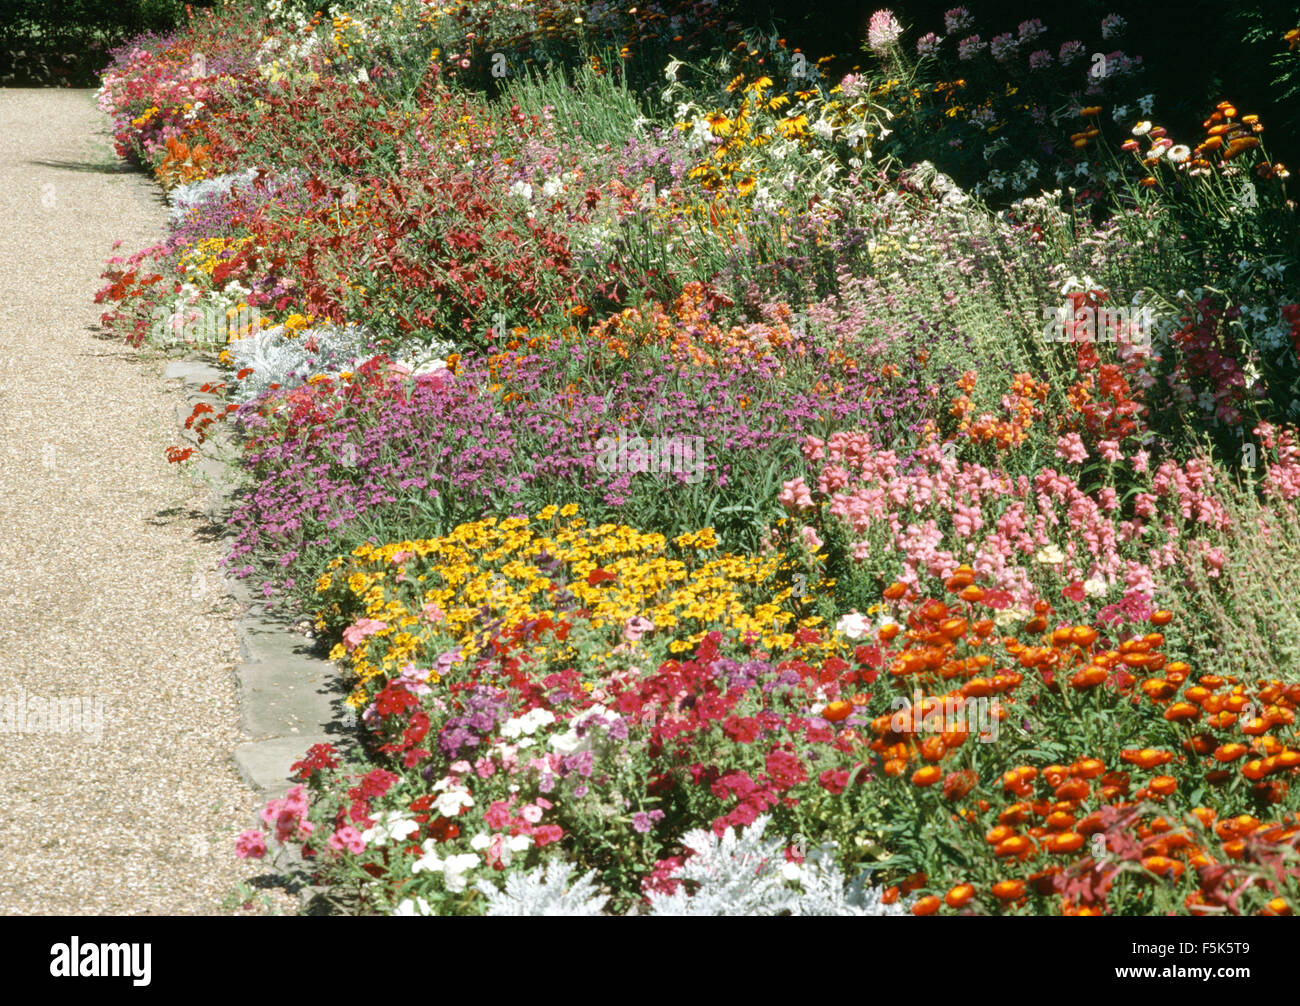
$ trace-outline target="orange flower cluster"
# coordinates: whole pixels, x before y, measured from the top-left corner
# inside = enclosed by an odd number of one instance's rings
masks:
[[[1040,406],[1046,399],[1051,386],[1046,382],[1036,382],[1029,374],[1019,373],[1014,376],[1009,394],[1002,397],[1001,404],[1004,411],[1011,418],[1000,418],[989,412],[983,413],[973,420],[969,417],[975,408],[968,394],[975,388],[976,372],[967,372],[957,381],[958,387],[965,393],[952,400],[950,414],[958,419],[958,431],[966,433],[974,442],[991,444],[1000,450],[1021,445],[1025,441],[1034,421],[1042,418],[1043,412]]]
[[[1219,673],[1194,676],[1189,663],[1166,656],[1164,628],[1174,617],[1164,609],[1150,615],[1151,631],[1105,648],[1097,629],[1087,624],[1048,628],[1052,607],[1040,600],[1022,631],[1042,634],[1038,643],[995,635],[996,622],[979,616],[987,595],[969,566],[961,566],[944,583],[953,600],[923,599],[906,615],[906,626],[889,622],[877,632],[881,648],[899,647],[885,656],[883,667],[896,682],[911,678],[918,686],[912,705],[871,720],[868,747],[883,760],[883,775],[954,804],[973,793],[969,804],[943,811],[960,827],[974,829],[998,864],[1038,864],[1037,873],[1004,877],[982,889],[965,879],[942,895],[926,894],[911,909],[917,915],[935,914],[943,908],[1014,907],[1033,895],[1062,897],[1061,910],[1066,915],[1103,915],[1109,880],[1126,860],[1150,882],[1176,882],[1190,869],[1200,885],[1185,900],[1189,912],[1236,910],[1233,891],[1250,882],[1248,874],[1225,874],[1223,865],[1256,863],[1300,845],[1300,815],[1270,825],[1244,814],[1217,823],[1217,811],[1197,806],[1180,827],[1151,807],[1208,782],[1214,787],[1244,777],[1256,802],[1275,805],[1287,794],[1286,776],[1300,767],[1300,754],[1269,731],[1294,724],[1300,686],[1271,679],[1252,685]],[[991,718],[1006,721],[1018,690],[1037,687],[1062,696],[1105,688],[1186,731],[1181,752],[1164,746],[1121,749],[1116,765],[1089,754],[1068,764],[1004,764],[985,780],[972,768],[945,771],[941,764],[950,757],[959,764],[973,728],[965,710],[971,701],[997,696]],[[1088,871],[1101,871],[1089,897],[1082,897],[1075,881]],[[887,601],[903,601],[909,588],[896,582],[882,592]],[[1290,914],[1291,907],[1278,896],[1262,914]]]
[[[711,321],[711,314],[720,307],[732,307],[731,301],[699,282],[687,283],[668,311],[655,301],[641,308],[628,308],[594,325],[588,334],[624,360],[634,349],[646,346],[668,346],[675,360],[703,366],[726,367],[729,362],[745,357],[763,358],[792,347],[797,335],[790,327],[790,309],[781,306],[777,321],[724,328]]]
[[[1218,103],[1215,111],[1203,124],[1208,136],[1194,150],[1199,157],[1218,150],[1224,161],[1231,160],[1245,151],[1259,146],[1260,142],[1256,135],[1264,129],[1257,115],[1244,115],[1235,123],[1239,111],[1228,101]]]
[[[192,145],[177,137],[172,137],[167,140],[167,153],[155,172],[161,184],[168,189],[206,177],[210,167],[210,146],[198,142]]]

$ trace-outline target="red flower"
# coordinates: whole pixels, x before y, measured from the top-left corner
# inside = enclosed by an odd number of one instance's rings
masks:
[[[1068,599],[1077,602],[1082,602],[1085,597],[1084,585],[1082,581],[1074,581],[1062,589],[1062,595]]]
[[[588,586],[594,587],[604,582],[614,581],[617,579],[616,575],[598,567],[588,574],[587,579]]]
[[[798,758],[792,753],[781,750],[772,750],[766,758],[766,769],[775,787],[780,791],[787,790],[807,780],[807,771]]]
[[[728,717],[723,726],[723,733],[734,742],[746,744],[751,743],[759,736],[761,729],[756,719],[748,717],[743,718],[732,715]]]
[[[317,770],[338,768],[339,763],[336,757],[336,752],[331,744],[313,744],[302,759],[291,766],[291,772],[304,781],[308,780]]]
[[[434,840],[440,842],[446,842],[459,836],[460,832],[459,826],[451,819],[440,817],[427,826],[427,831]]]

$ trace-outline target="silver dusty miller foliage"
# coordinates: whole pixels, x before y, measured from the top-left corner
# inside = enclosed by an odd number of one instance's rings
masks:
[[[740,834],[729,827],[721,838],[700,828],[687,833],[682,842],[691,852],[677,879],[684,881],[673,894],[650,894],[650,914],[656,916],[909,916],[906,905],[882,903],[882,889],[865,887],[865,875],[846,887],[844,875],[836,863],[834,845],[824,845],[810,851],[803,863],[788,862],[785,857],[786,842],[779,838],[763,838],[770,817],[762,815]],[[607,899],[597,895],[592,872],[573,880],[571,865],[557,858],[529,873],[509,876],[503,892],[485,880],[478,887],[488,898],[487,915],[600,915]]]

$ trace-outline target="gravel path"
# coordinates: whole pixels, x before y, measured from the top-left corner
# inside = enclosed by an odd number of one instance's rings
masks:
[[[215,573],[220,548],[198,534],[202,494],[164,460],[163,449],[179,437],[174,413],[182,395],[162,382],[158,363],[142,361],[122,343],[94,335],[101,307],[92,303],[103,264],[117,238],[132,252],[161,238],[166,212],[156,186],[118,163],[90,91],[0,89],[0,528],[0,912],[32,914],[214,914],[237,882],[266,871],[258,864],[233,859],[234,834],[248,826],[259,800],[234,772],[230,751],[241,741],[233,669],[238,657],[233,615]],[[75,732],[39,731],[38,707],[54,698],[67,699],[58,726],[74,708],[86,713]],[[27,700],[25,732],[14,732],[13,702]]]

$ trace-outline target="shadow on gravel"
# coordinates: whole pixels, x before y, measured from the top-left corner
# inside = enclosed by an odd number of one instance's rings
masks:
[[[123,161],[109,162],[99,162],[56,160],[40,159],[42,160],[30,160],[26,163],[43,167],[88,173],[113,174],[129,174],[139,172],[136,167]]]
[[[194,534],[197,539],[206,543],[219,541],[228,533],[225,525],[212,521],[208,515],[202,511],[192,508],[172,507],[158,511],[150,518],[146,518],[146,523],[156,526],[173,526],[180,517],[181,522],[191,522],[195,523]]]

